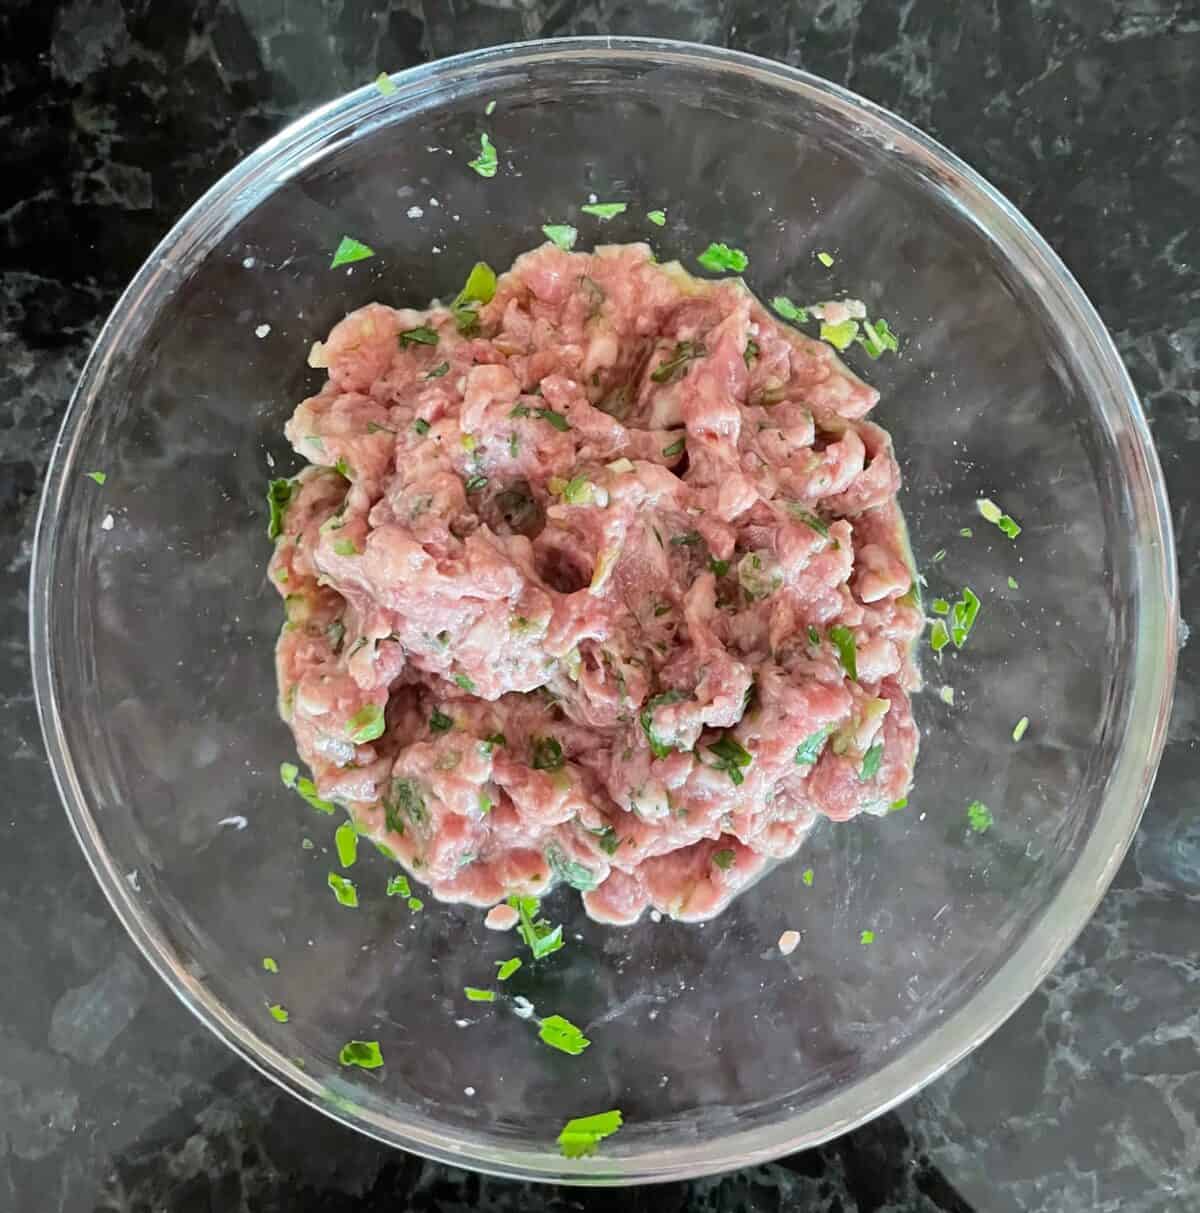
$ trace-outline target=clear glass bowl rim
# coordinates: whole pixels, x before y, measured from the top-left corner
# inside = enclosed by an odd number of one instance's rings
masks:
[[[1067,268],[1012,204],[959,158],[916,128],[866,99],[796,68],[745,53],[675,40],[628,37],[582,37],[515,43],[463,53],[398,73],[386,110],[374,85],[364,86],[299,118],[235,166],[181,217],[145,262],[110,314],[83,369],[54,446],[37,521],[31,575],[30,634],[35,696],[53,775],[73,829],[98,882],[132,939],[185,1006],[236,1053],[277,1084],[332,1118],[387,1143],[439,1161],[513,1178],[584,1184],[627,1184],[678,1180],[769,1161],[835,1137],[905,1100],[980,1044],[1022,1003],[1056,964],[1095,909],[1132,840],[1153,784],[1171,707],[1177,654],[1177,581],[1171,520],[1161,468],[1133,385],[1099,316]],[[1101,388],[1093,402],[1129,442],[1123,453],[1127,489],[1134,504],[1133,571],[1141,597],[1128,734],[1111,773],[1095,825],[1066,881],[1017,948],[964,1005],[882,1068],[813,1108],[720,1138],[663,1146],[631,1156],[596,1157],[565,1164],[549,1142],[543,1151],[503,1149],[458,1134],[425,1131],[391,1116],[330,1105],[319,1084],[233,1015],[181,963],[109,856],[61,727],[62,705],[55,686],[51,615],[58,524],[78,445],[100,397],[105,377],[132,317],[198,240],[231,226],[267,192],[334,142],[366,134],[409,98],[460,83],[477,91],[489,71],[567,60],[601,65],[621,61],[684,65],[726,75],[756,78],[843,111],[848,120],[937,173],[971,220],[985,231],[1026,279],[1033,278],[1074,338],[1071,355]]]

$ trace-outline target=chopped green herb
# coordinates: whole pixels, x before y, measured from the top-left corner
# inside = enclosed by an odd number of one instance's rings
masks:
[[[904,796],[892,802],[889,806],[889,812],[899,811],[907,807],[908,803],[908,797]]]
[[[496,999],[496,993],[491,990],[467,986],[463,989],[468,1000],[474,1002],[494,1002]]]
[[[821,638],[819,633],[815,626],[809,625],[807,630],[807,634],[810,645],[819,649],[821,642]]]
[[[488,102],[484,109],[485,116],[491,116],[494,112],[498,103],[493,99]]]
[[[1008,588],[1015,590],[1019,590],[1019,585],[1015,578],[1010,575],[1007,579]]]
[[[816,254],[816,258],[821,264],[827,268],[833,267],[834,261],[834,257],[827,252],[822,251],[817,253]]]
[[[931,563],[938,563],[945,559],[947,553],[945,549],[940,549],[935,552],[931,558]]]
[[[594,1154],[600,1141],[618,1131],[623,1123],[621,1111],[612,1110],[607,1112],[569,1120],[560,1133],[557,1139],[562,1155],[567,1158],[578,1158]]]
[[[941,687],[939,693],[939,698],[948,706],[953,706],[955,701],[955,689],[947,685]]]
[[[881,318],[874,321],[862,320],[863,335],[857,336],[857,340],[871,359],[878,359],[885,351],[898,352],[898,339],[890,329],[886,320]]]
[[[1029,717],[1023,716],[1014,727],[1012,733],[1012,740],[1015,742],[1020,742],[1024,736],[1029,726]]]
[[[778,315],[789,321],[796,323],[807,323],[809,319],[807,310],[794,304],[789,298],[782,296],[776,296],[771,300],[771,305]]]
[[[580,209],[584,213],[595,217],[603,221],[609,220],[624,213],[629,205],[623,202],[617,203],[593,203],[582,205]]]
[[[281,1004],[273,1004],[268,1008],[269,1012],[275,1020],[281,1023],[287,1023],[289,1019],[289,1013]]]
[[[483,739],[483,745],[488,748],[486,751],[489,755],[496,746],[507,746],[507,740],[504,734],[499,732],[490,735]]]
[[[849,318],[836,324],[832,324],[822,321],[820,325],[820,339],[828,342],[840,351],[845,351],[853,342],[858,334],[859,326],[857,319]]]
[[[314,850],[315,845],[312,839],[306,837],[302,839],[302,849],[309,850]],[[332,812],[332,805],[331,810]]]
[[[857,681],[857,655],[855,635],[851,629],[843,625],[837,625],[829,629],[829,638],[835,647],[845,674],[853,681]]]
[[[818,760],[832,730],[832,726],[826,725],[812,733],[796,748],[794,761],[796,765],[814,765]]]
[[[939,619],[934,621],[930,633],[930,642],[933,652],[940,653],[950,641],[950,635],[944,620]]]
[[[344,1045],[339,1053],[339,1063],[344,1066],[355,1066],[360,1068],[369,1069],[379,1068],[385,1063],[379,1045],[377,1041],[369,1041],[351,1040]]]
[[[335,471],[344,478],[348,480],[352,479],[352,470],[347,460],[343,456],[335,462]]]
[[[485,475],[479,474],[474,474],[465,481],[464,487],[466,492],[471,493],[478,492],[485,488],[488,483],[488,479]]]
[[[298,767],[294,764],[285,762],[280,764],[280,777],[285,787],[295,791],[312,807],[323,813],[332,814],[335,810],[335,806],[330,802],[319,797],[316,786],[310,778],[300,777]]]
[[[273,541],[279,538],[283,530],[284,517],[295,487],[291,480],[281,478],[271,480],[268,485],[267,500],[269,509],[268,538]],[[103,484],[104,473],[88,473],[94,479],[97,475],[102,478],[96,482]]]
[[[652,210],[647,213],[647,219],[655,225],[660,227],[665,226],[667,219],[665,211],[661,210]]]
[[[493,809],[494,803],[490,796],[486,793],[481,792],[478,801],[478,806],[480,813],[486,815]]]
[[[561,925],[552,928],[548,922],[538,917],[540,903],[538,898],[513,895],[508,898],[508,905],[518,911],[519,921],[517,928],[518,933],[530,950],[534,959],[541,959],[564,947]]]
[[[372,420],[368,421],[366,429],[368,434],[372,434],[380,432],[384,432],[392,434],[397,432],[388,426],[384,426]]]
[[[334,254],[330,268],[338,268],[343,265],[352,263],[367,259],[374,256],[374,249],[348,236],[343,236]]]
[[[959,600],[952,606],[951,617],[950,634],[956,648],[961,649],[965,643],[975,623],[980,607],[980,601],[969,587],[965,587]]]
[[[620,839],[615,829],[611,826],[606,826],[599,831],[591,831],[598,835],[598,844],[605,853],[611,856],[615,854],[620,845]]]
[[[992,814],[987,805],[976,799],[967,806],[966,812],[969,828],[974,832],[983,834],[994,824]]]
[[[474,693],[476,688],[474,683],[468,676],[461,674],[455,674],[452,679],[460,688],[470,693]]]
[[[496,149],[486,132],[480,135],[480,152],[477,158],[468,162],[468,166],[484,178],[493,178],[496,174],[498,166],[498,161]]]
[[[349,868],[355,864],[357,857],[358,834],[353,823],[346,821],[339,826],[335,833],[335,845],[339,860],[343,868]]]
[[[545,421],[560,432],[565,432],[571,428],[567,419],[562,415],[548,408],[537,408],[532,411],[536,416]]]
[[[959,530],[959,536],[966,538],[973,538],[973,530],[967,526]]]
[[[661,454],[667,458],[673,458],[683,453],[686,447],[686,438],[681,438],[662,449]]]
[[[494,297],[497,281],[496,274],[487,263],[477,262],[470,272],[464,286],[452,303],[450,309],[455,318],[458,330],[465,335],[473,334],[478,328],[478,309]]]
[[[948,614],[950,610],[950,604],[945,598],[937,598],[932,600],[931,607],[934,613],[938,615],[944,616]]]
[[[424,907],[423,901],[419,898],[413,896],[408,898],[407,905],[410,911],[417,913],[422,911]]]
[[[416,418],[412,424],[412,428],[419,436],[426,436],[430,431],[430,426],[429,422],[422,418]]]
[[[274,974],[279,973],[278,965],[274,958],[265,956],[262,960],[262,968],[267,972]]]
[[[355,909],[358,905],[357,889],[354,883],[335,872],[329,872],[327,880],[328,887],[332,890],[339,904]]]
[[[377,704],[367,704],[352,716],[348,722],[348,731],[351,740],[358,744],[364,744],[377,739],[383,734],[385,727],[385,713],[383,707]]]
[[[520,958],[514,957],[502,962],[496,962],[498,970],[497,975],[497,980],[501,982],[506,981],[522,967],[522,962]]]
[[[823,537],[828,538],[830,533],[828,524],[817,515],[804,509],[795,503],[788,503],[787,510],[790,515],[803,523]]]
[[[450,365],[448,361],[439,364],[421,378],[426,381],[436,379],[444,376],[450,371]]]
[[[810,867],[805,870],[802,875],[802,881],[805,886],[812,887],[814,880],[814,870]]]
[[[396,91],[396,87],[389,75],[385,72],[381,72],[375,81],[375,86],[380,93],[385,96],[393,95]]]
[[[730,271],[740,273],[748,267],[748,258],[743,251],[719,242],[712,242],[697,258],[698,264],[713,272],[721,272]]]
[[[437,346],[439,340],[439,336],[436,330],[428,326],[422,326],[400,332],[398,336],[399,344],[403,348],[413,345]]]
[[[559,847],[551,845],[545,850],[545,858],[554,875],[580,892],[586,892],[595,888],[598,882],[595,874],[582,864],[569,860]]]
[[[978,511],[984,519],[994,524],[1009,538],[1013,541],[1021,532],[1022,528],[1012,517],[1005,513],[992,501],[986,498],[980,498],[976,503]]]
[[[867,929],[862,931],[860,935],[860,942],[863,946],[867,946],[871,944],[875,941],[875,933],[871,930]]]
[[[726,735],[705,748],[719,760],[713,765],[715,769],[724,771],[735,785],[741,785],[744,781],[743,769],[749,767],[753,760],[752,755],[733,737]]]
[[[639,716],[641,726],[647,738],[653,754],[658,758],[662,758],[669,754],[674,747],[657,736],[654,731],[654,713],[659,707],[679,702],[686,697],[682,691],[670,690],[653,697],[647,701]]]
[[[880,767],[884,750],[884,741],[877,741],[871,745],[864,755],[862,764],[859,773],[860,782],[867,782],[876,776]]]
[[[560,743],[553,737],[540,737],[533,739],[531,765],[533,769],[550,771],[559,769],[563,766],[565,761]]]
[[[333,545],[333,550],[336,555],[345,557],[356,556],[360,554],[353,540],[348,538],[343,538],[334,540]]]
[[[723,871],[731,868],[735,861],[736,855],[732,849],[723,849],[716,852],[712,855],[712,862]]]
[[[386,887],[386,895],[390,897],[395,896],[406,898],[412,897],[411,888],[407,877],[402,874],[391,876]]]
[[[698,545],[703,541],[698,531],[693,530],[673,536],[670,540],[671,546],[694,546]]]
[[[454,719],[450,716],[435,708],[431,715],[429,725],[431,732],[438,733],[450,731],[454,726]]]
[[[679,376],[685,369],[688,363],[695,359],[706,356],[707,351],[702,344],[687,341],[677,343],[672,357],[657,366],[650,376],[651,380],[656,383],[666,383]]]
[[[759,355],[761,349],[753,339],[749,339],[743,353],[743,358],[746,366],[748,369]]]
[[[710,556],[708,563],[708,567],[718,578],[727,575],[731,563],[727,560],[721,560]]]
[[[551,1015],[542,1020],[539,1026],[539,1038],[548,1045],[570,1055],[576,1056],[582,1054],[591,1042],[584,1036],[578,1027],[560,1015]]]
[[[571,225],[563,224],[546,224],[541,228],[547,238],[564,251],[570,251],[575,245],[578,235],[577,229]]]

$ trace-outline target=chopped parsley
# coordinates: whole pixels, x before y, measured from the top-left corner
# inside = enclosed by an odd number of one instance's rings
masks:
[[[829,629],[829,638],[837,650],[840,663],[846,675],[853,681],[857,681],[857,660],[856,639],[852,630],[844,625],[837,625]]]
[[[866,782],[876,777],[880,767],[884,750],[884,741],[875,741],[865,753],[859,773],[859,781]]]
[[[551,1015],[542,1020],[539,1026],[539,1038],[546,1044],[565,1053],[575,1056],[582,1054],[590,1044],[590,1040],[586,1038],[578,1027],[560,1015]]]
[[[364,744],[377,739],[383,734],[385,727],[385,711],[379,704],[367,704],[352,716],[348,722],[348,731],[351,740],[358,744]]]
[[[289,1019],[289,1013],[281,1004],[272,1004],[268,1009],[273,1018],[278,1022],[283,1023],[287,1023]]]
[[[860,932],[860,942],[863,946],[867,946],[871,944],[875,941],[875,933],[871,930],[867,929]]]
[[[296,486],[289,479],[282,478],[270,480],[266,497],[269,509],[268,538],[273,541],[279,538],[282,533],[285,514]],[[103,484],[103,473],[88,473],[94,478],[98,475],[102,478],[96,482]]]
[[[577,228],[567,224],[546,224],[542,226],[542,230],[546,237],[562,250],[569,251],[574,247],[578,236]]]
[[[1014,540],[1021,532],[1022,528],[1012,517],[1005,513],[992,501],[986,498],[976,500],[977,509],[984,519],[998,527],[1010,540]]]
[[[692,360],[705,356],[707,352],[702,344],[689,341],[676,343],[674,353],[670,358],[659,364],[649,377],[656,383],[667,383],[680,375]]]
[[[464,988],[464,993],[469,1001],[476,1002],[494,1002],[497,998],[495,991],[468,986]]]
[[[393,95],[396,91],[396,87],[387,72],[381,72],[375,81],[375,86],[380,93],[385,96]]]
[[[267,972],[274,974],[279,973],[278,965],[274,958],[265,956],[262,960],[262,968]]]
[[[412,423],[412,429],[420,436],[425,436],[429,433],[431,428],[429,422],[422,418],[417,418]]]
[[[329,872],[327,879],[328,887],[332,890],[339,904],[355,909],[358,905],[357,889],[354,883],[335,872]]]
[[[486,752],[490,755],[493,749],[497,746],[507,746],[507,737],[502,733],[497,732],[483,739],[482,745],[486,748]]]
[[[522,967],[522,961],[517,956],[501,962],[496,962],[498,970],[497,975],[497,980],[501,982],[506,981]]]
[[[821,644],[821,638],[819,632],[813,625],[809,625],[807,631],[808,640],[811,646],[819,649]]]
[[[724,871],[729,870],[734,864],[736,857],[735,852],[731,849],[722,849],[715,852],[712,856],[712,862],[720,869]]]
[[[514,895],[508,898],[508,905],[518,911],[519,919],[517,930],[519,935],[529,949],[534,959],[541,959],[564,947],[561,925],[552,927],[547,921],[538,917],[540,905],[539,898]]]
[[[569,1120],[561,1131],[557,1139],[562,1155],[567,1158],[579,1158],[595,1153],[599,1142],[618,1131],[624,1122],[620,1110],[611,1110],[606,1112]]]
[[[468,478],[463,485],[467,493],[474,493],[480,491],[487,486],[488,482],[487,476],[480,474],[475,474]]]
[[[950,604],[945,598],[936,598],[932,600],[931,608],[936,615],[944,616],[949,614],[950,609]]]
[[[649,221],[655,225],[661,227],[666,225],[666,212],[662,210],[653,210],[648,212],[646,216]]]
[[[743,770],[752,764],[753,756],[731,736],[726,735],[706,748],[718,761],[713,765],[715,769],[724,771],[735,785],[741,785],[744,781]]]
[[[560,743],[554,737],[540,737],[533,739],[531,765],[533,769],[538,770],[553,771],[561,768],[565,761]]]
[[[628,204],[624,202],[616,203],[594,203],[582,205],[580,209],[584,213],[595,217],[603,221],[607,221],[626,212]]]
[[[664,758],[675,748],[655,735],[653,717],[657,708],[678,702],[687,697],[680,690],[669,690],[653,697],[647,702],[641,711],[639,719],[652,751],[656,758]]]
[[[421,378],[426,381],[446,376],[450,369],[450,363],[447,361],[441,363],[432,369]]]
[[[295,791],[313,808],[323,813],[332,814],[335,810],[334,804],[319,797],[315,783],[309,778],[299,776],[299,768],[294,764],[286,762],[280,764],[280,772],[281,780],[285,787]]]
[[[356,556],[360,554],[353,540],[348,538],[334,540],[332,547],[335,554],[344,557]]]
[[[411,889],[408,879],[405,875],[399,874],[391,877],[386,887],[386,895],[390,897],[397,896],[408,898],[412,896]]]
[[[344,478],[348,480],[352,480],[352,470],[347,460],[343,456],[334,463],[335,471]]]
[[[889,805],[888,812],[892,812],[899,811],[907,807],[908,803],[907,795],[900,798],[894,801]]]
[[[827,268],[833,267],[834,259],[832,255],[824,251],[816,253],[816,258],[821,264]]]
[[[497,282],[496,274],[487,263],[478,262],[473,266],[463,287],[452,303],[450,309],[455,318],[457,330],[464,335],[472,335],[478,328],[478,308],[494,298]]]
[[[104,471],[91,471],[83,473],[86,477],[94,481],[97,485],[102,486],[106,483],[107,475]]]
[[[951,611],[950,635],[957,649],[962,649],[976,621],[980,607],[980,600],[969,587],[965,587],[959,600],[953,604]]]
[[[814,882],[815,877],[814,870],[810,867],[805,870],[802,875],[802,881],[805,886],[812,887]]]
[[[959,530],[959,536],[966,538],[973,538],[973,530],[967,526]]]
[[[969,828],[974,832],[981,834],[986,832],[993,825],[993,816],[987,805],[978,800],[974,800],[967,806],[966,813]]]
[[[435,708],[432,713],[430,718],[429,725],[431,732],[438,733],[450,731],[454,726],[454,721],[452,717]]]
[[[682,546],[686,547],[699,545],[703,539],[698,531],[692,530],[671,537],[670,542],[671,546]]]
[[[423,900],[414,896],[408,897],[407,904],[409,910],[415,913],[423,911],[424,905]]]
[[[498,161],[496,149],[486,132],[480,135],[480,152],[477,158],[468,162],[468,166],[482,177],[487,178],[493,178],[496,174],[498,166]]]
[[[374,250],[366,244],[348,236],[343,236],[334,254],[330,268],[337,268],[344,265],[364,260],[374,256]]]
[[[789,321],[796,323],[807,323],[809,319],[807,310],[794,304],[792,300],[784,296],[776,296],[771,300],[771,305],[778,315]]]
[[[730,271],[740,273],[748,267],[748,258],[743,251],[719,242],[712,242],[697,258],[698,264],[713,272],[721,272]]]
[[[759,356],[760,348],[757,343],[752,339],[748,339],[743,355],[743,359],[747,369],[751,366],[754,360]]]
[[[898,352],[898,339],[890,329],[886,320],[881,318],[874,321],[863,319],[862,324],[862,333],[856,339],[871,359],[878,359],[885,351]]]
[[[600,830],[591,832],[597,835],[598,844],[604,852],[610,856],[615,854],[620,845],[620,839],[615,829],[611,826],[606,826]]]
[[[708,563],[708,568],[718,577],[723,577],[729,572],[730,562],[727,560],[722,560],[710,556]]]
[[[461,674],[455,674],[452,679],[460,688],[470,693],[474,693],[476,688],[474,683],[468,676]]]
[[[853,343],[859,332],[859,322],[855,319],[849,318],[836,324],[831,324],[821,321],[819,335],[821,340],[826,341],[840,351],[844,351]]]
[[[944,548],[935,552],[931,558],[931,563],[938,563],[945,559],[947,553]]]
[[[662,448],[661,453],[663,457],[669,458],[673,458],[683,453],[686,447],[686,438],[680,438],[666,447]]]
[[[355,1066],[360,1068],[369,1069],[379,1068],[385,1063],[379,1045],[377,1041],[369,1041],[351,1040],[344,1045],[339,1053],[339,1063],[344,1066]]]
[[[1008,588],[1015,590],[1019,590],[1019,585],[1016,579],[1012,576],[1008,576],[1007,581]]]
[[[420,326],[399,333],[398,338],[401,348],[416,345],[436,346],[439,340],[439,336],[436,330],[428,326]]]
[[[939,653],[950,643],[950,635],[944,620],[938,619],[933,622],[930,633],[930,644],[934,653]]]
[[[826,725],[812,733],[796,748],[794,761],[797,766],[814,765],[818,759],[832,730],[832,726]]]
[[[1024,736],[1029,726],[1029,717],[1023,716],[1014,727],[1011,735],[1014,742],[1020,742]]]
[[[568,859],[561,849],[551,844],[546,850],[544,856],[554,875],[579,891],[586,892],[596,888],[598,881],[596,875],[582,864]]]
[[[824,538],[828,538],[830,533],[828,524],[817,515],[804,509],[795,503],[789,503],[787,507],[788,513]]]
[[[340,863],[344,869],[353,866],[357,858],[358,834],[352,822],[346,821],[339,826],[335,833],[335,845]]]
[[[542,407],[532,410],[535,415],[549,424],[559,432],[566,432],[571,428],[567,418],[551,409]]]

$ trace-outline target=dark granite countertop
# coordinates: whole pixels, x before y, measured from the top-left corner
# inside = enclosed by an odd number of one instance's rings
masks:
[[[0,5],[0,400],[0,580],[8,606],[0,673],[0,746],[7,755],[7,808],[0,823],[0,1210],[37,1211],[570,1210],[1044,1211],[1051,1213],[1200,1209],[1200,1022],[1194,925],[1200,898],[1200,708],[1197,648],[1183,649],[1178,697],[1157,788],[1136,842],[1098,913],[1052,976],[984,1047],[901,1109],[820,1149],[732,1176],[624,1194],[530,1187],[454,1172],[359,1138],[284,1095],[212,1039],[150,972],[111,914],[74,844],[43,757],[28,671],[26,586],[37,491],[67,399],[102,319],[151,246],[201,190],[292,117],[376,74],[480,45],[544,35],[650,33],[721,43],[802,66],[894,109],[947,144],[1009,195],[1064,257],[1106,319],[1144,400],[1173,495],[1186,622],[1200,604],[1190,559],[1200,538],[1200,481],[1187,470],[1200,441],[1200,0],[797,0],[379,0],[4,0]]]

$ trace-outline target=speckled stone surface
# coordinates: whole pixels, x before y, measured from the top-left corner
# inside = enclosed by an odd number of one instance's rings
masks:
[[[1181,561],[1184,623],[1200,612],[1194,557],[1200,537],[1200,483],[1191,469],[1200,438],[1200,0],[802,0],[389,0],[1,0],[0,10],[0,579],[6,611],[0,663],[0,751],[7,756],[5,810],[0,817],[0,1211],[376,1211],[748,1210],[1130,1213],[1200,1209],[1200,1021],[1196,924],[1200,906],[1200,656],[1184,647],[1178,697],[1158,786],[1137,841],[1097,915],[1047,982],[985,1046],[907,1105],[824,1148],[733,1176],[625,1194],[531,1187],[456,1173],[360,1139],[289,1099],[228,1053],[177,1002],[129,944],[75,849],[42,754],[28,672],[26,587],[37,490],[69,392],[105,313],[156,239],[206,186],[290,118],[376,74],[475,46],[541,35],[651,33],[726,44],[802,66],[899,111],[951,147],[1010,195],[1063,256],[1108,322],[1145,402],[1171,488]]]

